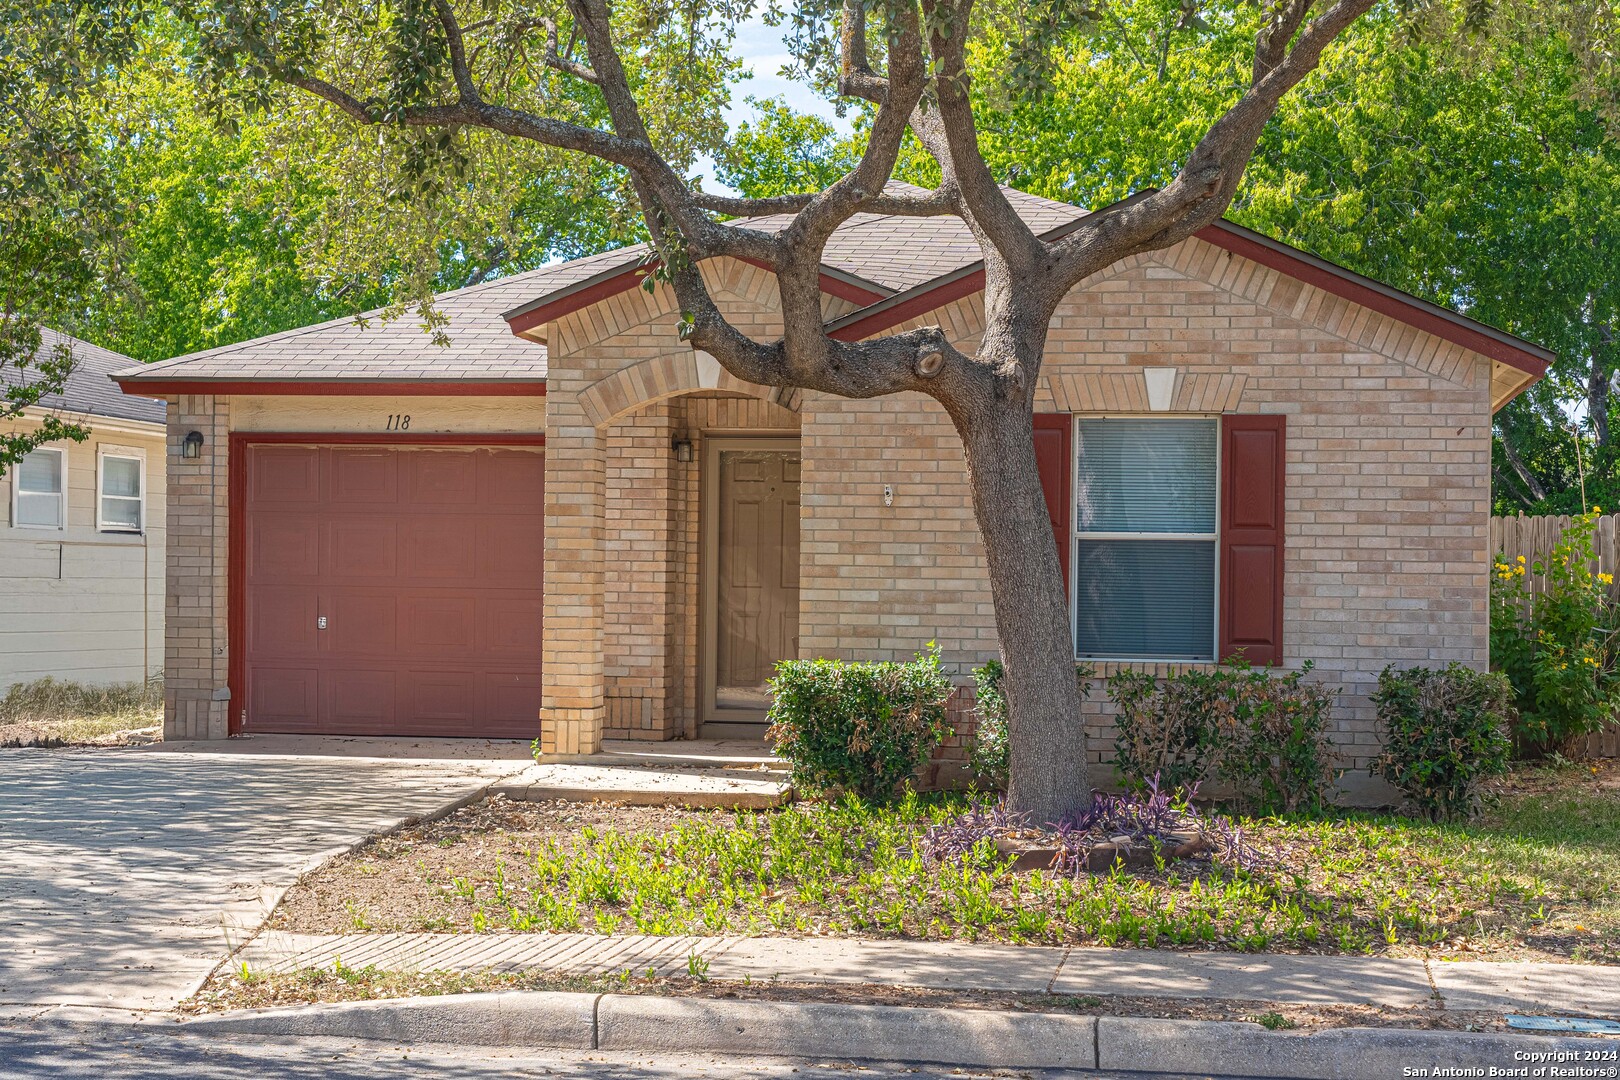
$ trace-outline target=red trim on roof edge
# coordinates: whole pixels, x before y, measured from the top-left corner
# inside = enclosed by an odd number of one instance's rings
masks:
[[[1366,286],[1347,271],[1341,273],[1258,242],[1218,223],[1194,234],[1205,241],[1365,307],[1499,361],[1538,378],[1545,374],[1551,362],[1532,352],[1448,318],[1413,300],[1406,300]],[[983,289],[983,269],[924,288],[889,307],[860,318],[860,312],[851,313],[855,320],[834,330],[831,336],[848,342],[870,337]]]
[[[1368,287],[1357,281],[1305,260],[1297,258],[1216,224],[1194,234],[1200,239],[1350,301],[1538,377],[1544,375],[1549,366],[1548,362],[1523,349],[1453,321],[1415,304]]]
[[[193,394],[224,396],[235,395],[273,396],[421,396],[425,397],[496,396],[518,396],[541,397],[546,396],[546,383],[533,381],[445,381],[423,380],[357,382],[353,381],[214,379],[147,379],[135,376],[130,382],[116,380],[123,393],[148,397]]]
[[[528,331],[629,290],[660,265],[656,259],[638,265],[586,287],[566,294],[550,302],[508,318],[509,327],[515,336],[525,337]],[[842,278],[822,273],[819,282],[822,292],[840,299],[863,305],[875,303],[889,295],[867,289]],[[738,257],[740,261],[768,270],[769,266],[761,261]]]
[[[842,341],[855,341],[875,335],[911,319],[983,290],[985,280],[984,271],[981,269],[945,282],[936,288],[917,294],[892,306],[838,328],[829,336]]]
[[[507,319],[510,330],[515,336],[524,337],[528,331],[635,287],[648,274],[657,267],[656,262],[639,264],[611,277],[565,295],[555,300]]]

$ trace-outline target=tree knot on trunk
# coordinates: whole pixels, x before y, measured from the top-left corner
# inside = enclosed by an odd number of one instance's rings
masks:
[[[932,379],[943,369],[945,358],[942,351],[928,351],[921,354],[917,361],[916,370],[919,377]]]

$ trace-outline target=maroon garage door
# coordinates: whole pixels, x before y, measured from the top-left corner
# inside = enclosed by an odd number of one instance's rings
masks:
[[[543,455],[539,449],[332,445],[248,444],[245,450],[242,571],[243,731],[531,738],[538,730],[542,623]]]

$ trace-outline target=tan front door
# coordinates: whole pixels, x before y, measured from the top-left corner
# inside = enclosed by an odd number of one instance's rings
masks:
[[[758,735],[770,703],[766,685],[778,660],[797,657],[799,605],[799,445],[796,439],[714,439],[707,441],[705,529],[706,541],[703,682],[704,734],[711,737]]]

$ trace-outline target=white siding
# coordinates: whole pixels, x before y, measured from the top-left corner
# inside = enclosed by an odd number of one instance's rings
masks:
[[[125,421],[90,420],[91,438],[83,443],[52,443],[67,450],[67,528],[59,530],[17,527],[12,522],[11,474],[0,476],[0,692],[11,685],[47,675],[89,683],[139,680],[161,670],[163,659],[165,496],[165,444],[161,427]],[[132,449],[145,452],[145,531],[141,535],[100,532],[97,527],[97,467],[101,451],[118,452]],[[33,424],[26,419],[12,422],[13,430],[25,430]]]

